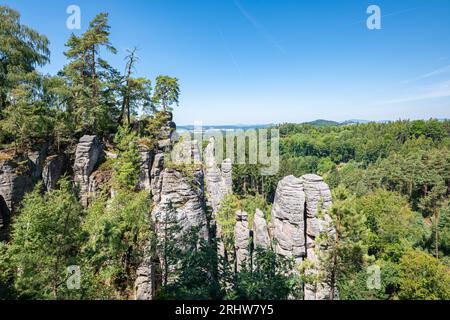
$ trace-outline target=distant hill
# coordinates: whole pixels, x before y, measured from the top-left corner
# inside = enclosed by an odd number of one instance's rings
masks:
[[[340,123],[338,122],[327,120],[321,119],[314,120],[314,121],[303,123],[309,125],[316,127],[320,127],[335,126],[340,125]]]
[[[275,125],[273,124],[237,124],[235,125],[203,125],[202,127],[203,131],[232,131],[242,129],[242,130],[257,129],[273,127]],[[177,125],[177,130],[182,132],[183,131],[193,131],[195,126],[191,125]]]

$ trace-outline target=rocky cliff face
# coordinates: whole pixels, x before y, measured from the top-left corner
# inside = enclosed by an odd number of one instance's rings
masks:
[[[239,272],[242,266],[245,261],[249,262],[249,258],[251,253],[250,234],[250,230],[248,220],[248,214],[243,211],[238,211],[236,214],[235,239],[236,262],[237,270]]]
[[[213,214],[216,213],[223,198],[228,194],[232,194],[232,164],[230,159],[223,160],[220,167],[217,163],[215,155],[215,143],[214,138],[211,138],[204,152],[204,166],[205,182],[208,198],[209,206],[212,208]]]
[[[11,216],[17,208],[25,193],[32,190],[33,186],[32,171],[32,166],[30,160],[27,158],[12,158],[10,159],[0,161],[0,240],[4,240],[8,237],[8,233]]]
[[[58,181],[62,174],[66,171],[67,161],[66,157],[62,154],[53,155],[48,157],[45,161],[44,166],[42,172],[42,179],[46,190],[54,189]]]
[[[147,191],[152,195],[153,203],[151,214],[157,236],[162,238],[168,221],[180,227],[178,237],[195,227],[203,238],[211,237],[206,207],[210,206],[213,220],[225,195],[232,194],[232,164],[228,158],[218,165],[215,156],[215,139],[210,140],[202,158],[197,141],[184,140],[174,145],[173,131],[175,126],[170,116],[168,122],[162,126],[155,148],[140,145],[140,171],[138,189]],[[241,211],[236,212],[235,240],[236,266],[239,271],[244,261],[248,261],[257,247],[271,248],[281,255],[294,258],[297,263],[307,260],[312,264],[305,273],[318,276],[320,268],[320,255],[329,250],[318,241],[323,233],[333,236],[335,232],[327,211],[332,203],[331,192],[322,178],[316,175],[306,175],[299,178],[288,176],[279,182],[272,209],[272,221],[269,226],[262,211],[258,209],[254,213],[253,224],[249,222],[248,213]],[[34,183],[41,178],[47,191],[55,188],[59,178],[68,171],[69,160],[62,154],[52,154],[46,146],[42,146],[19,158],[5,157],[0,162],[0,240],[7,238],[11,215],[18,206],[25,193],[32,190]],[[104,147],[97,136],[83,136],[77,145],[73,167],[74,182],[79,183],[81,203],[87,208],[89,201],[89,195],[98,192],[111,179],[111,172],[96,169],[105,156],[112,157],[116,155],[104,153]],[[155,272],[161,269],[159,253],[149,245],[148,251],[137,270],[135,285],[135,298],[142,300],[152,299],[156,289],[161,285],[161,275]],[[331,289],[325,282],[320,282],[304,286],[304,298],[310,300],[328,299]],[[217,232],[215,236],[220,237],[220,226],[217,226]],[[223,253],[219,244],[219,254]]]
[[[89,200],[89,195],[90,177],[95,168],[100,162],[104,156],[103,146],[97,136],[84,135],[80,140],[77,146],[73,171],[74,171],[74,181],[79,184],[81,202],[84,207],[87,207]]]
[[[152,150],[146,146],[140,146],[140,156],[141,160],[140,164],[139,185],[140,186],[138,186],[140,190],[146,190],[150,192],[151,190],[151,173],[153,161],[154,157],[153,150]]]
[[[157,228],[159,224],[168,219],[173,219],[168,215],[172,214],[176,221],[182,232],[188,231],[193,227],[199,227],[203,236],[207,238],[207,225],[206,214],[204,206],[204,197],[203,174],[202,170],[193,170],[191,177],[187,176],[181,171],[171,168],[165,168],[161,176],[161,187],[160,200],[155,203],[155,207],[152,212],[152,216],[156,222]]]
[[[271,247],[271,242],[269,230],[266,219],[265,220],[264,214],[260,209],[256,209],[253,225],[253,244],[255,248],[259,247],[267,249]]]
[[[276,241],[275,251],[280,254],[285,256],[294,257],[297,262],[301,262],[306,254],[305,237],[305,196],[302,179],[292,176],[288,176],[279,182],[276,193],[272,209],[272,214],[274,229],[274,234],[273,236]]]
[[[335,232],[329,216],[326,212],[330,207],[332,203],[331,193],[327,184],[325,184],[322,178],[316,175],[305,175],[300,178],[296,178],[292,176],[287,177],[280,181],[277,189],[272,211],[272,215],[274,228],[274,233],[273,237],[276,243],[276,252],[282,255],[290,257],[294,257],[297,262],[301,262],[306,259],[311,262],[312,267],[306,270],[306,274],[317,275],[320,268],[320,254],[328,249],[321,246],[317,239],[321,234],[326,233],[332,236]],[[328,299],[330,295],[330,288],[325,283],[305,284],[304,297],[307,300],[319,300]]]
[[[236,260],[237,271],[245,261],[249,262],[249,259],[257,247],[269,248],[273,246],[275,252],[285,257],[292,258],[299,264],[307,260],[309,268],[304,272],[308,275],[317,276],[317,282],[304,285],[304,300],[323,300],[330,299],[331,287],[322,278],[320,257],[329,249],[320,242],[319,237],[325,233],[332,238],[335,234],[331,219],[327,212],[332,204],[331,192],[327,184],[318,175],[306,175],[299,178],[291,176],[286,177],[279,182],[271,212],[272,222],[268,225],[261,210],[257,209],[254,217],[253,226],[249,225],[247,213],[240,211],[236,212],[235,240]]]

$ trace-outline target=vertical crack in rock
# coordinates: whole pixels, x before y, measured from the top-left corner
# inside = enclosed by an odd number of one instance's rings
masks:
[[[253,246],[256,248],[260,247],[266,249],[270,248],[270,237],[266,219],[265,220],[264,214],[260,209],[256,209],[256,210],[253,223]]]
[[[311,269],[306,270],[306,273],[318,276],[320,272],[320,255],[326,252],[327,248],[322,247],[318,242],[318,238],[321,234],[326,233],[332,235],[334,230],[330,216],[327,214],[327,210],[332,206],[332,199],[331,192],[327,184],[324,182],[322,177],[313,174],[303,175],[305,197],[306,195],[306,231],[307,255],[308,259],[313,265]],[[330,288],[324,281],[318,283],[305,285],[304,296],[305,300],[324,300],[329,298]]]
[[[139,151],[140,155],[140,171],[139,175],[138,186],[139,190],[146,190],[151,192],[151,175],[152,167],[154,156],[152,151],[146,146],[140,145]]]
[[[250,255],[250,230],[248,220],[248,214],[245,212],[240,210],[236,212],[235,238],[236,263],[236,270],[239,272],[241,269],[244,262],[248,262],[248,259]]]
[[[306,253],[305,244],[304,216],[305,198],[305,194],[303,190],[303,179],[292,176],[288,176],[279,182],[276,192],[272,210],[272,214],[274,229],[274,237],[276,241],[275,251],[279,254],[288,257],[293,257],[297,263],[301,263]]]
[[[320,272],[320,255],[326,252],[328,248],[325,247],[319,243],[320,235],[325,233],[332,237],[335,233],[331,218],[327,213],[332,204],[332,199],[330,189],[320,176],[309,174],[298,178],[291,176],[286,177],[279,182],[276,192],[275,198],[272,209],[273,229],[273,237],[276,243],[275,251],[279,254],[289,257],[293,257],[298,264],[306,259],[313,265],[304,272],[310,275],[314,275],[318,276]],[[304,288],[304,300],[320,300],[329,299],[330,293],[330,286],[323,281],[319,281],[319,283],[310,284],[306,284]]]
[[[16,158],[12,157],[9,159],[0,161],[0,211],[1,215],[0,220],[0,241],[7,240],[9,235],[9,229],[11,218],[20,202],[25,194],[33,189],[33,181],[32,176],[33,168],[30,160],[26,157],[20,157]]]
[[[66,159],[64,155],[60,154],[61,155],[53,155],[46,158],[44,166],[42,172],[42,179],[45,187],[47,191],[55,188],[56,184],[63,173],[66,165]]]
[[[84,135],[80,140],[77,146],[75,157],[74,170],[74,181],[79,184],[81,202],[84,207],[88,206],[90,179],[90,177],[94,169],[103,158],[104,157],[103,146],[97,136]]]
[[[225,196],[232,193],[232,163],[230,159],[223,160],[221,166],[218,166],[215,155],[215,143],[214,138],[210,138],[209,143],[205,149],[204,153],[205,177],[206,191],[208,195],[208,203],[212,210],[214,215],[218,210],[221,202]]]

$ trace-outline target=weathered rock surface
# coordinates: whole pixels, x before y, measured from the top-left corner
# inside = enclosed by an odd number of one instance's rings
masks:
[[[202,235],[207,238],[207,227],[206,214],[204,208],[204,195],[203,174],[201,170],[193,170],[191,178],[184,173],[172,168],[165,168],[161,176],[161,190],[160,199],[153,210],[152,215],[158,226],[158,222],[165,221],[171,213],[175,217],[176,221],[182,232],[187,231],[193,227],[199,227]]]
[[[205,149],[204,155],[205,173],[205,178],[206,192],[207,190],[209,204],[213,211],[213,215],[219,208],[220,203],[225,196],[232,193],[232,164],[230,159],[223,160],[220,169],[217,163],[215,155],[215,145],[214,138],[210,138],[209,143]]]
[[[63,173],[66,165],[66,159],[64,155],[53,155],[46,158],[44,166],[42,172],[42,179],[46,190],[54,189],[59,179]]]
[[[26,192],[33,190],[32,168],[29,158],[19,159],[1,160],[0,163],[0,240],[4,240],[8,237],[8,232],[11,216],[19,204]]]
[[[96,166],[100,163],[104,156],[103,146],[98,137],[85,135],[80,140],[76,150],[74,168],[74,181],[80,185],[80,196],[82,205],[86,207],[88,205],[89,193],[90,177]]]
[[[135,289],[135,300],[153,300],[156,288],[156,277],[155,270],[156,266],[151,260],[150,258],[146,258],[141,264],[138,268],[136,272]]]
[[[248,222],[248,214],[242,211],[238,211],[236,214],[235,239],[236,261],[237,271],[240,270],[244,262],[248,261],[250,254],[250,230]]]
[[[287,257],[293,257],[299,263],[306,259],[311,263],[312,267],[305,271],[306,274],[315,275],[319,274],[320,264],[320,255],[326,253],[327,249],[323,244],[319,243],[319,236],[325,233],[329,236],[333,236],[335,233],[331,219],[327,212],[332,204],[332,198],[330,190],[328,186],[320,176],[310,174],[297,178],[293,176],[289,176],[280,181],[278,185],[272,210],[273,232],[273,237],[276,243],[276,252]],[[327,283],[322,283],[306,284],[304,288],[304,300],[320,300],[329,299],[331,290]]]
[[[301,262],[306,254],[305,223],[305,195],[303,187],[303,179],[292,176],[288,176],[279,182],[276,193],[272,209],[272,215],[274,230],[273,236],[276,241],[275,251],[280,254],[289,257],[293,257],[297,262]]]
[[[334,236],[335,232],[332,223],[331,217],[327,214],[327,210],[332,206],[332,197],[330,189],[320,176],[310,174],[302,176],[304,183],[304,188],[306,200],[306,219],[307,223],[306,227],[307,255],[309,261],[313,263],[313,267],[305,272],[308,274],[317,274],[320,267],[320,255],[326,252],[327,248],[320,245],[317,240],[317,237],[325,233],[329,236]],[[329,299],[331,288],[325,283],[305,284],[304,296],[305,300],[324,300]]]
[[[164,154],[162,153],[157,153],[154,158],[154,159],[150,173],[150,179],[151,191],[154,203],[155,202],[159,202],[161,197],[162,179],[161,175],[164,169]]]
[[[150,192],[151,190],[151,173],[154,155],[152,150],[145,146],[140,146],[140,160],[141,158],[140,167],[140,171],[138,184],[139,190],[146,190]]]
[[[266,219],[265,220],[264,214],[260,209],[256,209],[256,210],[253,223],[253,246],[256,248],[260,247],[263,248],[269,248],[271,244],[269,231]]]
[[[28,159],[30,160],[32,177],[36,180],[41,178],[45,160],[47,155],[48,147],[47,143],[36,147],[32,149],[32,150],[28,152]]]

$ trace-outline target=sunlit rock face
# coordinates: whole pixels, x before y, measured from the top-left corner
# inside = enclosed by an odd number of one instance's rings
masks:
[[[235,237],[235,243],[236,261],[237,271],[240,271],[244,262],[249,262],[250,250],[250,230],[248,220],[248,214],[243,211],[237,211],[236,214]]]
[[[88,206],[90,178],[96,166],[100,163],[104,156],[103,146],[98,137],[96,136],[84,135],[80,140],[77,146],[73,171],[74,171],[74,181],[79,184],[80,190],[80,196],[81,202],[84,207]]]
[[[55,188],[57,183],[59,179],[63,174],[66,168],[67,160],[65,156],[61,154],[56,154],[58,155],[53,155],[46,158],[42,172],[42,177],[43,183],[47,191]]]
[[[332,204],[332,198],[330,189],[320,176],[309,174],[299,178],[289,176],[280,181],[277,188],[274,203],[272,209],[273,237],[276,252],[287,257],[293,257],[297,263],[308,260],[312,266],[304,272],[311,275],[318,274],[320,267],[320,256],[329,249],[319,242],[320,235],[325,233],[329,236],[335,236],[335,231],[330,217],[327,213]],[[331,287],[325,283],[305,284],[304,291],[304,300],[321,300],[330,299]]]
[[[292,176],[288,176],[281,180],[278,184],[272,209],[272,215],[274,232],[273,236],[276,241],[275,251],[280,254],[289,257],[293,257],[297,262],[301,262],[306,253],[305,222],[305,193],[303,187],[303,179]]]
[[[33,190],[32,167],[29,158],[13,158],[0,161],[0,241],[8,239],[9,228],[11,220],[11,216],[17,208],[26,192]]]
[[[264,214],[260,209],[256,209],[256,210],[253,223],[253,244],[255,248],[260,247],[266,249],[270,247],[271,243],[269,231],[266,219],[265,220]]]
[[[136,272],[136,278],[134,286],[135,288],[135,300],[153,300],[155,293],[157,284],[156,283],[156,270],[157,266],[148,255],[144,260],[139,266]]]
[[[220,166],[217,163],[215,155],[215,143],[214,138],[211,138],[204,152],[204,169],[206,190],[208,197],[208,202],[214,214],[218,211],[220,203],[225,196],[232,193],[232,164],[230,159],[223,160]]]

